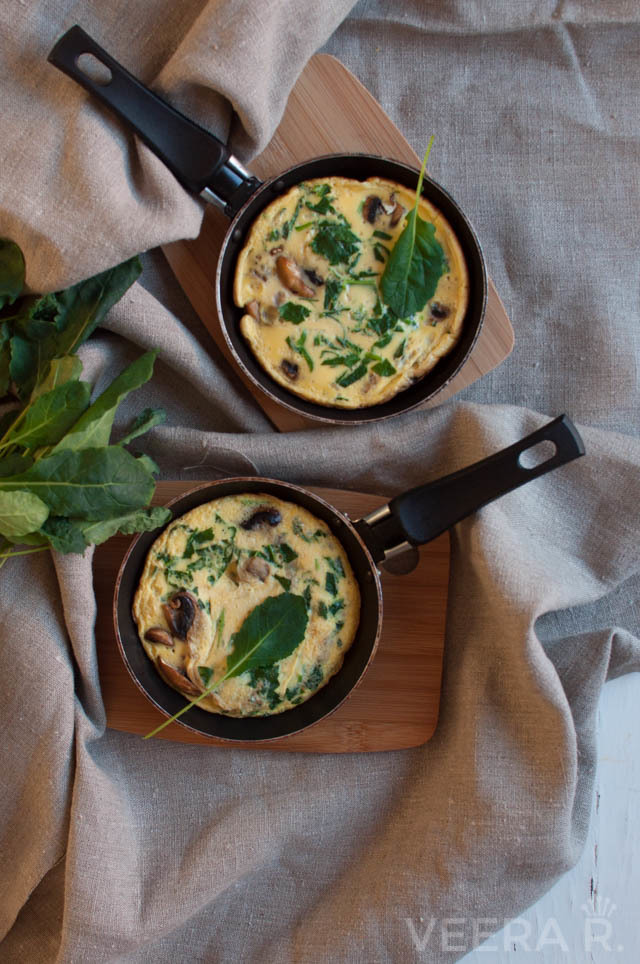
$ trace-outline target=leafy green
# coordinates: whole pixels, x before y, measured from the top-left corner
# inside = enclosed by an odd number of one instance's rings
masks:
[[[360,250],[360,241],[357,235],[352,232],[347,224],[323,219],[319,224],[311,244],[312,250],[324,257],[333,265],[348,262],[351,257]]]
[[[49,510],[46,504],[39,498],[30,492],[20,490],[11,492],[0,492],[0,535],[12,540],[37,530],[42,526],[49,514]]]
[[[270,709],[274,709],[282,700],[278,692],[279,682],[279,667],[275,664],[268,667],[255,668],[249,671],[249,676],[251,684],[267,702]]]
[[[396,373],[395,367],[386,359],[383,360],[372,366],[372,371],[381,376],[387,377]]]
[[[367,373],[368,369],[364,363],[360,363],[357,367],[350,371],[348,371],[336,379],[336,384],[342,387],[347,387],[364,377]]]
[[[270,596],[250,612],[239,629],[231,638],[232,651],[227,659],[226,673],[216,681],[206,674],[209,682],[202,694],[189,702],[176,714],[146,735],[145,739],[152,737],[181,716],[192,706],[198,704],[224,681],[247,672],[261,670],[264,679],[264,671],[273,668],[276,663],[290,655],[304,639],[308,621],[307,607],[302,596],[285,592],[275,596]],[[205,679],[199,667],[201,679]]]
[[[25,272],[25,264],[22,252],[18,245],[8,239],[0,238],[0,309],[9,304],[13,304],[21,293],[24,286]]]
[[[336,581],[335,575],[331,572],[327,572],[325,582],[325,590],[331,594],[331,595],[336,596],[338,591]]]
[[[104,446],[108,445],[116,410],[121,401],[131,392],[147,382],[152,375],[156,352],[147,352],[127,367],[91,405],[78,420],[74,426],[56,446],[55,451],[70,449],[76,450]]]
[[[214,537],[213,529],[211,527],[205,530],[194,530],[188,537],[183,554],[182,558],[190,558],[196,551],[196,546],[213,541]]]
[[[60,358],[51,359],[46,374],[34,389],[31,396],[31,403],[41,395],[69,381],[77,380],[82,372],[82,363],[78,357],[73,355],[67,355]]]
[[[324,301],[324,310],[327,312],[335,311],[337,300],[344,287],[343,282],[339,279],[328,279],[325,286]]]
[[[300,305],[290,301],[288,301],[279,307],[279,315],[285,320],[297,325],[304,321],[310,315],[310,309],[303,305]]]
[[[77,381],[68,381],[39,396],[26,410],[25,416],[20,422],[16,421],[13,427],[6,434],[0,446],[0,451],[11,445],[18,445],[31,451],[40,446],[54,445],[61,440],[88,407],[92,387],[87,382]]]
[[[128,432],[124,437],[120,439],[119,444],[124,445],[129,443],[155,426],[162,424],[166,421],[166,414],[164,410],[160,409],[145,408],[136,418],[132,423]]]
[[[86,519],[100,520],[138,508],[150,500],[154,490],[154,480],[145,467],[126,450],[118,446],[109,446],[102,448],[91,448],[78,451],[64,450],[39,460],[25,472],[0,481],[0,491],[13,491],[20,489],[34,493],[47,502],[53,514]]]
[[[314,363],[305,346],[307,336],[307,332],[303,331],[297,340],[294,342],[290,336],[287,336],[286,341],[291,350],[301,355],[301,356],[305,361],[310,371],[313,371]]]
[[[442,247],[435,237],[435,225],[422,219],[418,212],[418,207],[426,165],[433,141],[432,136],[424,158],[417,185],[415,205],[406,218],[405,225],[388,258],[380,283],[380,289],[385,302],[399,318],[407,318],[422,310],[436,290],[439,279],[446,272],[447,264]]]
[[[163,507],[148,507],[135,509],[129,512],[108,519],[93,521],[82,525],[82,532],[86,543],[98,545],[117,533],[128,535],[138,532],[151,531],[166,524],[171,517],[171,511]]]
[[[21,553],[51,548],[64,552],[79,552],[116,534],[152,530],[165,523],[171,514],[166,509],[145,507],[154,492],[157,466],[147,455],[134,456],[123,447],[165,417],[160,410],[145,409],[118,445],[109,444],[116,408],[129,392],[145,383],[152,375],[155,352],[148,352],[127,368],[90,405],[91,386],[80,379],[83,364],[74,354],[142,270],[137,257],[63,291],[44,295],[20,296],[22,286],[16,266],[23,256],[7,242],[0,242],[0,393],[10,390],[20,403],[0,417],[0,533],[4,547],[15,541],[34,547]],[[0,566],[16,552],[0,552]],[[16,302],[8,312],[3,306],[7,300]]]
[[[134,258],[64,290],[35,300],[27,299],[24,305],[20,304],[20,311],[14,325],[15,334],[11,340],[11,376],[16,385],[20,397],[25,398],[44,377],[52,359],[71,354],[88,338],[110,309],[121,297],[140,274],[141,266],[138,258]]]

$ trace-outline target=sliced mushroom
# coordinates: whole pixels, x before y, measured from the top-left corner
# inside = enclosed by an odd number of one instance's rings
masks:
[[[263,506],[256,510],[248,519],[241,523],[241,527],[245,530],[250,531],[265,525],[273,527],[279,524],[282,520],[282,516],[278,509],[267,506]]]
[[[260,307],[258,301],[254,300],[246,304],[244,309],[246,313],[253,317],[256,321],[260,322]]]
[[[279,245],[269,250],[270,255],[274,256],[280,254],[284,249],[282,245]]]
[[[362,214],[365,221],[372,224],[374,223],[379,213],[383,212],[383,203],[380,197],[371,195],[367,197],[363,205]]]
[[[279,279],[291,292],[301,297],[314,298],[316,291],[304,281],[301,269],[296,262],[289,258],[282,255],[276,259],[276,268]]]
[[[321,286],[325,283],[323,278],[312,268],[303,268],[304,273],[312,284],[316,286]]]
[[[279,312],[275,306],[262,306],[255,300],[250,302],[246,305],[244,310],[260,324],[270,326],[274,324],[279,318]]]
[[[270,567],[266,560],[259,556],[253,556],[246,559],[242,564],[238,566],[237,573],[240,582],[248,583],[257,581],[265,582],[269,575],[270,571]]]
[[[173,595],[169,601],[161,607],[172,634],[185,641],[189,632],[200,611],[197,600],[194,595],[186,590],[182,589]]]
[[[286,377],[293,381],[297,379],[299,372],[299,366],[295,363],[293,363],[286,359],[283,359],[280,366]]]
[[[144,637],[147,641],[173,648],[176,643],[170,633],[167,630],[160,627],[150,627],[145,633]]]
[[[172,665],[158,656],[156,659],[156,664],[161,676],[164,678],[167,683],[177,689],[186,696],[197,696],[201,695],[203,691],[202,686],[198,687],[189,679]]]
[[[278,290],[274,297],[274,301],[275,305],[279,307],[281,305],[286,301],[286,295],[282,290]]]
[[[369,392],[374,385],[379,381],[379,376],[374,372],[370,372],[361,390],[364,394],[365,393]]]
[[[450,309],[449,307],[438,302],[433,302],[430,307],[430,314],[435,318],[439,320],[445,319],[450,313]]]
[[[397,201],[390,216],[390,226],[396,226],[405,212],[405,208]]]

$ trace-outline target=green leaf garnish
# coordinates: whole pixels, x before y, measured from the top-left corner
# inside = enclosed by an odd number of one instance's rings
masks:
[[[303,640],[308,622],[307,606],[302,596],[285,592],[279,595],[269,597],[251,611],[231,640],[232,650],[227,660],[227,669],[224,675],[217,680],[210,679],[201,695],[187,702],[184,707],[145,736],[145,740],[154,736],[215,690],[223,681],[238,676],[247,671],[266,670],[291,654]]]
[[[352,232],[347,224],[326,220],[321,220],[311,243],[312,250],[324,257],[333,265],[348,262],[352,255],[360,250],[360,240],[357,235]]]
[[[419,177],[414,208],[407,215],[404,229],[396,241],[387,261],[380,283],[380,289],[384,301],[399,318],[408,318],[423,309],[436,290],[439,279],[446,271],[446,259],[442,247],[435,237],[435,226],[419,217],[418,208],[427,161],[433,142],[432,135],[425,155]]]
[[[279,315],[285,320],[297,325],[304,321],[310,315],[310,309],[303,305],[302,305],[289,301],[282,304],[279,308]]]

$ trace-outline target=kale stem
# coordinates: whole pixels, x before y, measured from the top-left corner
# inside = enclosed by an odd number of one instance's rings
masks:
[[[5,560],[12,557],[17,556],[21,556],[40,552],[49,550],[50,546],[40,546],[25,550],[21,550],[13,552],[4,553],[0,553],[0,559]],[[0,563],[1,566],[4,563]]]
[[[192,707],[200,703],[204,698],[212,693],[229,675],[228,673],[209,686],[200,696],[192,700],[190,698],[185,706],[171,717],[167,719],[152,731],[145,735],[142,739],[148,739],[156,735],[171,723],[175,721]]]

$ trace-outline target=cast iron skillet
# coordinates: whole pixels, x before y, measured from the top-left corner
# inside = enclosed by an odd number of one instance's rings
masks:
[[[259,491],[299,504],[326,522],[346,551],[359,584],[361,595],[361,617],[355,640],[345,656],[343,667],[326,685],[304,703],[272,717],[232,718],[210,713],[194,706],[178,722],[197,733],[231,741],[269,741],[296,733],[329,715],[342,703],[360,681],[376,651],[382,625],[382,595],[378,566],[395,555],[431,540],[478,509],[506,493],[585,454],[583,443],[571,421],[563,415],[511,446],[456,473],[410,490],[356,523],[322,499],[300,487],[285,482],[262,478],[233,478],[204,484],[171,503],[175,518],[201,504],[222,496]],[[117,578],[114,600],[114,619],[116,635],[124,662],[138,687],[164,715],[171,716],[185,706],[185,699],[163,681],[142,648],[132,614],[132,603],[148,551],[161,530],[138,535],[125,556]],[[526,469],[520,456],[544,442],[553,453],[543,453],[544,461]]]
[[[172,108],[169,104],[141,84],[78,26],[74,26],[55,44],[48,59],[114,111],[155,152],[187,190],[220,207],[231,220],[220,254],[216,274],[216,303],[221,327],[235,361],[257,387],[284,407],[306,417],[334,424],[360,424],[382,420],[408,411],[425,402],[452,380],[472,351],[483,322],[487,297],[487,275],[483,255],[473,228],[453,198],[431,178],[424,178],[422,194],[446,216],[463,249],[470,280],[469,304],[460,341],[430,372],[387,402],[367,409],[349,410],[315,404],[293,394],[273,380],[258,363],[238,328],[243,312],[233,302],[233,282],[236,260],[256,216],[271,202],[294,185],[309,179],[340,176],[363,180],[377,175],[416,190],[418,171],[397,161],[367,154],[337,154],[314,158],[291,168],[263,183],[248,172],[221,141]],[[95,57],[107,74],[107,83],[92,80],[82,56]]]

